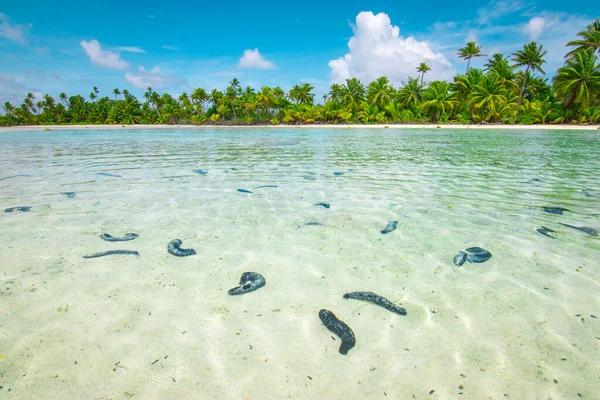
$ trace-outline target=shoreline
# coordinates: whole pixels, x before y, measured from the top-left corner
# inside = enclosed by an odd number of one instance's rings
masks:
[[[0,127],[0,132],[23,131],[27,131],[34,130],[38,131],[51,130],[67,130],[90,129],[106,130],[111,129],[201,129],[306,129],[382,129],[386,128],[393,129],[464,129],[485,130],[494,129],[505,130],[509,129],[532,130],[590,130],[588,131],[600,130],[600,125],[575,125],[561,124],[527,125],[490,124],[482,125],[438,124],[325,124],[290,125],[283,124],[277,125],[163,125],[104,125],[32,125],[20,126]]]

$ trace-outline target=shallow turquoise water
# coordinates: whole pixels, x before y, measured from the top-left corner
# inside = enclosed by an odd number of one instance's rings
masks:
[[[0,132],[0,207],[33,206],[30,212],[0,214],[0,271],[3,280],[0,321],[1,385],[22,398],[37,398],[52,391],[58,399],[73,396],[164,398],[282,398],[344,397],[349,398],[456,398],[461,391],[466,398],[572,398],[593,398],[599,389],[600,319],[599,239],[559,224],[600,228],[600,136],[590,131],[311,129],[247,129],[100,130]],[[337,352],[339,342],[322,326],[317,313],[322,307],[331,310],[354,330],[358,344],[344,357]],[[348,291],[372,291],[403,304],[409,315],[400,317],[378,307],[341,298]],[[226,294],[245,270],[263,273],[268,285],[255,292],[235,298]],[[458,251],[476,245],[494,254],[487,263],[456,266],[451,262]],[[177,237],[198,255],[179,260],[166,252],[167,243]],[[84,261],[82,255],[112,249],[139,250],[141,257],[118,256]],[[135,241],[113,244],[97,238],[104,231],[116,236],[132,231],[141,234]],[[379,232],[392,220],[399,221],[396,230],[384,236]],[[543,236],[535,230],[543,226],[556,231],[556,239]],[[544,206],[567,208],[563,215],[544,213]],[[331,209],[315,206],[319,201],[331,204]]]

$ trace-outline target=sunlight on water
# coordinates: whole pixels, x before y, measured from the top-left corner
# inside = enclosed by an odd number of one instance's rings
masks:
[[[595,398],[600,390],[600,273],[600,238],[561,224],[600,229],[600,142],[595,132],[535,131],[303,129],[95,130],[0,133],[0,209],[19,208],[0,214],[0,385],[18,398],[166,398],[265,399],[298,398],[485,399]],[[319,309],[329,309],[353,329],[357,344],[345,356],[337,352],[341,341],[320,322]],[[372,291],[407,309],[406,317],[371,304],[341,297],[350,291]],[[266,286],[238,297],[226,294],[247,270],[259,273],[266,278]],[[471,247],[481,247],[492,253],[490,261],[454,266],[454,255]],[[195,250],[197,255],[179,258],[167,253],[167,244],[180,238],[182,248]],[[111,250],[132,250],[140,254],[84,259],[84,255]],[[109,243],[98,237],[104,232],[116,237],[138,232],[136,240]],[[398,221],[394,231],[380,234],[390,221]],[[562,214],[545,212],[544,207],[563,207]],[[549,238],[536,230],[544,227],[552,231]]]

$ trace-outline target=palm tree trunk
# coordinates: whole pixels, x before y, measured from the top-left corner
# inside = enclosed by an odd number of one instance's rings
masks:
[[[529,66],[528,66],[525,72],[524,78],[522,86],[519,97],[518,104],[520,105],[522,101],[523,95],[524,97],[524,92],[526,85],[527,78],[528,74]]]
[[[467,74],[469,70],[470,66],[471,57],[468,58],[468,63],[466,73]]]
[[[423,85],[424,72],[422,72],[421,81],[421,85]]]

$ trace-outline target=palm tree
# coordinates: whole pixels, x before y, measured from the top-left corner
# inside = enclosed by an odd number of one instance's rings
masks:
[[[315,88],[313,86],[307,83],[303,83],[302,85],[295,85],[290,89],[289,94],[289,98],[297,104],[313,104],[314,100],[314,95],[311,91]]]
[[[518,104],[521,104],[530,70],[533,72],[538,71],[545,74],[541,66],[546,62],[543,58],[547,53],[547,51],[543,50],[543,45],[538,45],[535,41],[523,46],[523,49],[511,54],[513,56],[512,60],[516,63],[515,67],[521,67],[526,66],[525,74],[519,98]]]
[[[420,72],[421,74],[421,86],[423,83],[424,74],[431,70],[431,69],[428,64],[424,63],[420,63],[420,65],[416,68],[417,72]]]
[[[407,83],[402,82],[403,86],[399,89],[397,93],[397,97],[400,103],[404,107],[416,107],[421,100],[423,90],[423,86],[419,82],[418,78],[411,78],[410,76]]]
[[[367,98],[370,103],[381,109],[385,104],[389,103],[394,93],[394,89],[390,83],[387,77],[382,76],[375,81],[371,82],[368,86],[367,91]]]
[[[365,93],[364,87],[360,81],[356,78],[352,78],[350,79],[346,79],[346,85],[342,85],[342,101],[345,105],[353,110],[356,110],[361,102],[364,101],[364,97]]]
[[[555,93],[560,97],[568,98],[564,106],[568,109],[572,107],[574,103],[579,103],[582,108],[586,108],[590,103],[591,95],[600,93],[600,64],[595,64],[598,58],[593,49],[587,49],[589,50],[576,52],[574,56],[566,61],[564,66],[559,69],[557,74],[552,80]]]
[[[113,93],[115,97],[115,100],[117,100],[117,96],[121,94],[120,90],[118,88],[114,88],[116,89],[113,89]]]
[[[427,112],[432,117],[433,121],[437,121],[441,115],[445,114],[452,109],[455,95],[450,92],[450,85],[445,81],[434,81],[423,92],[421,108]]]
[[[506,103],[507,99],[505,95],[505,90],[500,81],[500,79],[497,74],[492,74],[485,76],[481,82],[473,87],[473,91],[469,97],[469,104],[475,112],[479,111],[479,115],[485,120],[496,120],[499,116],[499,109]]]
[[[459,49],[458,53],[458,57],[468,61],[467,72],[469,71],[471,59],[474,57],[482,57],[487,55],[481,53],[482,47],[478,45],[473,41],[467,43],[465,47]]]
[[[581,37],[581,39],[575,40],[568,43],[567,42],[567,46],[576,47],[566,54],[565,58],[570,58],[574,56],[577,52],[582,50],[593,49],[594,52],[597,51],[600,53],[600,17],[593,22],[593,23],[588,26],[586,30],[580,32],[576,35]]]

